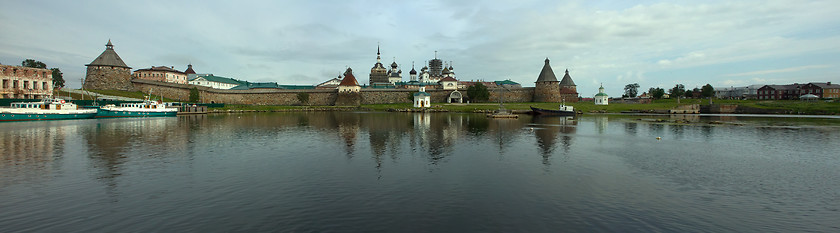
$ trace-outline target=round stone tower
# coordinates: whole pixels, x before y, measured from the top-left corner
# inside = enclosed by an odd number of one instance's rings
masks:
[[[85,81],[83,87],[86,89],[109,90],[116,90],[133,91],[134,88],[130,80],[131,78],[131,67],[128,67],[113,49],[113,45],[109,39],[105,50],[89,64],[87,64],[87,71]]]
[[[547,59],[546,57],[544,66],[541,71],[535,84],[534,97],[534,102],[560,102],[562,101],[559,82],[556,78],[555,74],[550,66],[548,57]]]

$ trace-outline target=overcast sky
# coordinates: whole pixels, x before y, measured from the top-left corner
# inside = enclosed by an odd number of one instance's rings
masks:
[[[0,8],[0,64],[19,65],[22,60],[32,58],[61,69],[69,87],[79,89],[86,65],[101,53],[110,38],[121,58],[135,70],[152,66],[172,66],[183,71],[190,62],[197,72],[257,82],[274,81],[283,84],[316,84],[337,76],[349,66],[361,83],[368,83],[369,70],[375,62],[377,43],[381,45],[383,61],[386,65],[395,60],[402,68],[405,81],[413,61],[418,70],[437,53],[440,59],[453,62],[458,80],[511,80],[533,87],[546,57],[550,58],[552,67],[559,79],[567,68],[583,97],[592,97],[601,82],[610,96],[621,96],[625,84],[639,83],[644,91],[651,87],[671,88],[678,82],[691,89],[709,83],[716,87],[813,82],[840,82],[840,1],[770,1],[764,0],[716,1],[433,1],[128,1],[84,1],[3,1]]]

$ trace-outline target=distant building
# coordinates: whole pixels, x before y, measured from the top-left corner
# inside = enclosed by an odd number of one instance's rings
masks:
[[[604,91],[603,85],[601,83],[601,85],[599,88],[599,93],[595,95],[594,100],[595,105],[608,105],[609,103],[609,97]]]
[[[139,69],[134,71],[133,77],[135,78],[149,80],[182,84],[188,84],[187,73],[174,69],[174,67],[158,66],[152,66],[151,68]]]
[[[800,89],[803,84],[792,84],[788,85],[765,85],[758,89],[757,95],[759,100],[787,100],[798,99],[800,95]]]
[[[805,85],[801,87],[801,95],[812,94],[817,96],[820,98],[831,98],[833,99],[840,98],[840,85],[836,84],[832,84],[831,82],[823,83],[819,83],[813,82]]]
[[[445,77],[439,81],[440,84],[442,89],[445,90],[457,90],[458,88],[458,80],[452,77]]]
[[[337,88],[339,93],[356,93],[360,92],[361,88],[358,83],[352,72],[352,69],[348,67],[344,74],[344,78],[343,79]]]
[[[719,88],[715,88],[715,97],[721,99],[756,99],[758,95],[758,89],[765,85],[752,85],[748,86],[739,87]]]
[[[191,80],[197,77],[198,76],[194,70],[193,69],[191,64],[188,64],[188,68],[183,72],[187,75],[187,80]]]
[[[0,65],[0,80],[2,80],[2,86],[0,86],[0,98],[7,99],[17,98],[20,99],[40,99],[48,96],[52,94],[53,88],[52,71],[48,69],[33,68],[18,66]]]
[[[393,85],[394,84],[402,81],[401,73],[402,73],[401,69],[398,68],[398,64],[394,61],[391,65],[391,69],[388,73],[388,82]]]
[[[87,64],[87,70],[83,86],[85,89],[106,90],[134,90],[134,87],[130,80],[131,78],[131,67],[127,66],[115,51],[113,48],[114,47],[110,40],[106,43],[106,49],[96,58],[89,64]]]
[[[430,99],[431,95],[429,93],[425,92],[425,86],[420,85],[422,86],[419,87],[419,91],[413,94],[414,106],[414,107],[418,108],[431,107],[430,103]]]
[[[387,70],[381,62],[381,56],[379,46],[377,48],[377,57],[376,62],[371,69],[369,76],[369,83],[371,86],[388,85],[393,84],[390,82]]]
[[[189,80],[188,84],[200,86],[204,86],[216,89],[231,89],[235,87],[239,86],[245,83],[245,82],[225,77],[215,76],[211,74],[211,75],[198,76],[190,80]]]
[[[561,81],[557,81],[555,74],[550,66],[550,62],[548,58],[545,58],[545,63],[535,83],[535,89],[533,98],[535,102],[560,102],[564,101],[569,102],[578,102],[578,94],[576,90],[576,86],[569,74],[567,69],[564,76]]]
[[[315,86],[316,89],[336,89],[341,82],[342,80],[341,74],[340,76],[339,74],[337,78],[333,78],[331,79],[316,85]]]

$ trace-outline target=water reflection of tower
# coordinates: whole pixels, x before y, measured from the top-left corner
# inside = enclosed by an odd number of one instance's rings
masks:
[[[335,117],[338,124],[338,128],[339,136],[344,140],[345,151],[347,158],[352,158],[355,151],[355,146],[356,138],[360,128],[359,123],[360,119],[358,114],[342,114]]]
[[[549,159],[553,153],[559,133],[563,135],[560,137],[564,153],[567,157],[574,139],[569,135],[576,133],[576,128],[577,122],[574,118],[568,117],[532,117],[532,123],[541,127],[535,130],[535,134],[539,148],[543,158],[543,164],[549,165],[551,163]]]
[[[599,134],[605,134],[608,127],[608,123],[609,121],[607,116],[595,116],[594,119],[595,125]]]

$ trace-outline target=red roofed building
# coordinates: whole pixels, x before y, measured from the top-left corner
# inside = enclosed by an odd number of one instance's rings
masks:
[[[340,84],[339,84],[337,88],[339,92],[339,93],[348,92],[360,92],[361,88],[356,79],[352,73],[352,69],[348,67],[344,74],[344,77]]]

